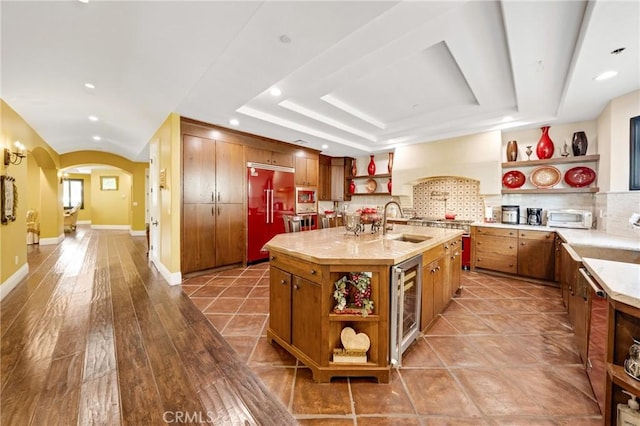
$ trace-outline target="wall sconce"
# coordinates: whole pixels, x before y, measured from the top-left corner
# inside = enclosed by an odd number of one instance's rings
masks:
[[[17,165],[21,164],[22,160],[26,155],[25,153],[26,149],[24,145],[17,140],[14,145],[16,146],[15,151],[11,151],[7,148],[4,149],[4,165],[9,166],[10,164]]]

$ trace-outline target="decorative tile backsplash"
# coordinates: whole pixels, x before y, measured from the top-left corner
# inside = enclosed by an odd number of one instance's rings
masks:
[[[484,215],[483,200],[479,192],[479,181],[470,179],[455,177],[439,177],[424,181],[413,187],[413,193],[414,207],[416,216],[432,218],[444,218],[446,213],[456,213],[456,219],[473,220],[482,220]]]

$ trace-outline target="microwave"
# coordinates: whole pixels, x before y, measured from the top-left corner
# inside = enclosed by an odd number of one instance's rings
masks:
[[[586,210],[568,209],[563,209],[561,210],[549,210],[547,214],[547,226],[552,227],[579,228],[588,229],[592,227],[592,223],[593,221],[591,212]]]
[[[295,208],[296,214],[313,213],[317,213],[317,189],[314,187],[296,187],[295,192],[296,210]]]

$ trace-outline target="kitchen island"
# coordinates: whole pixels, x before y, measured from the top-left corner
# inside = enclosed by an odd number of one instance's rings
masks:
[[[463,231],[396,224],[395,229],[385,234],[364,232],[359,235],[346,232],[344,228],[331,228],[299,233],[278,234],[264,246],[270,253],[270,317],[267,335],[269,342],[276,342],[312,370],[314,381],[327,382],[335,376],[354,376],[375,377],[380,382],[388,383],[392,361],[390,356],[392,324],[392,267],[418,257],[422,262],[417,283],[421,283],[416,302],[419,307],[418,318],[407,318],[423,330],[447,304],[460,285],[461,238]],[[337,284],[353,277],[366,277],[369,287],[365,297],[373,306],[349,306],[345,309],[338,309]],[[339,362],[334,362],[334,351],[351,348],[343,348],[345,327],[354,329],[357,339],[368,341],[366,354],[352,359],[341,357]],[[348,290],[345,297],[351,297]]]

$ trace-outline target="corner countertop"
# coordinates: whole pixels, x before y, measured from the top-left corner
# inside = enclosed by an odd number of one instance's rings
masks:
[[[525,225],[525,224],[516,225],[497,223],[474,222],[471,226],[477,226],[503,228],[534,231],[538,231],[555,232],[571,245],[582,246],[589,246],[629,250],[640,251],[640,238],[632,236],[622,236],[609,234],[602,231],[590,229],[579,229],[559,228],[544,226]]]
[[[640,309],[640,265],[631,263],[621,262],[590,258],[582,258],[582,261],[586,268],[602,287],[609,297],[614,300]]]
[[[319,264],[326,264],[393,265],[418,255],[436,246],[463,234],[463,230],[434,228],[418,226],[402,225],[396,225],[384,237],[381,230],[374,234],[370,233],[369,228],[364,232],[356,236],[353,232],[347,233],[344,227],[329,228],[303,232],[278,234],[265,245],[265,249],[271,251],[277,251],[294,256],[298,258]],[[397,240],[401,235],[428,238],[418,243]]]

